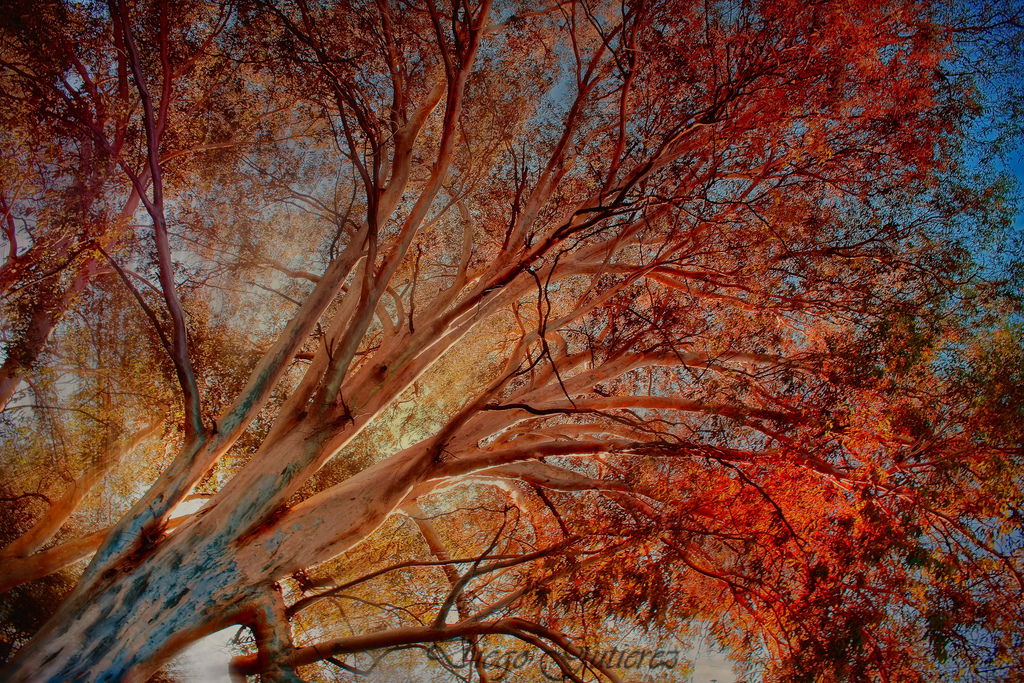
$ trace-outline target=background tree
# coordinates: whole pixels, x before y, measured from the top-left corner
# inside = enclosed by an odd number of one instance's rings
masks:
[[[145,680],[191,641],[235,623],[249,627],[252,651],[233,661],[234,672],[274,680],[347,675],[394,652],[416,647],[453,675],[489,680],[494,643],[519,642],[571,680],[616,679],[622,664],[594,655],[613,633],[640,625],[658,643],[707,627],[748,670],[771,677],[919,679],[1011,675],[1021,664],[1020,446],[1020,324],[1013,257],[991,262],[992,246],[1012,230],[1003,187],[972,176],[964,146],[978,110],[973,74],[955,70],[962,29],[943,8],[907,2],[567,3],[308,2],[176,3],[10,3],[0,52],[9,140],[0,177],[8,252],[2,276],[7,342],[3,373],[7,545],[0,555],[9,604],[54,611],[45,624],[11,621],[10,680]],[[456,667],[452,642],[467,644],[471,666]],[[999,35],[1020,22],[1006,13]]]

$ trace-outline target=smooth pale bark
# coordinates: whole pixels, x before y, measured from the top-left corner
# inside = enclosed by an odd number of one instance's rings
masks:
[[[257,644],[261,680],[289,683],[303,683],[287,662],[287,658],[294,648],[289,620],[285,603],[278,585],[267,588],[261,599],[256,602],[253,631]]]
[[[450,478],[473,474],[489,468],[535,460],[549,456],[581,456],[608,453],[628,453],[644,444],[633,441],[614,439],[605,440],[550,442],[490,450],[480,450],[468,453],[453,461],[444,464],[435,470],[435,476]]]
[[[17,655],[5,672],[6,681],[65,681],[69,680],[144,681],[169,657],[195,639],[229,624],[248,619],[263,586],[246,586],[231,551],[231,534],[202,538],[179,532],[166,537],[152,553],[142,558],[127,557],[90,584],[88,591],[75,591],[36,637]]]
[[[568,469],[540,462],[531,462],[500,466],[482,470],[473,475],[474,478],[491,478],[520,480],[530,485],[560,491],[608,491],[627,492],[631,490],[627,484],[621,481],[592,478]]]
[[[76,591],[37,637],[18,655],[7,672],[8,680],[19,681],[92,679],[142,681],[168,657],[194,640],[226,624],[249,620],[268,584],[300,568],[334,556],[366,538],[400,505],[416,481],[422,480],[432,461],[421,448],[393,457],[300,506],[248,539],[237,510],[215,505],[200,511],[139,560],[130,555],[103,573],[86,591]]]
[[[255,535],[238,553],[240,563],[249,572],[252,580],[259,580],[263,577],[288,575],[299,569],[333,558],[365,539],[405,502],[409,494],[417,484],[427,479],[436,467],[427,441],[411,447],[304,501],[285,513],[276,523]]]
[[[101,680],[145,680],[163,660],[188,643],[223,624],[234,623],[252,612],[254,603],[270,583],[301,568],[333,557],[366,538],[401,504],[414,485],[425,478],[432,462],[428,449],[421,446],[383,461],[319,496],[315,496],[259,530],[250,530],[246,510],[213,503],[185,522],[177,532],[163,538],[151,551],[141,549],[112,565],[88,585],[88,590],[76,590],[45,628],[16,658],[7,672],[9,680],[73,680],[81,676]],[[297,429],[276,446],[281,461],[305,440],[307,434]]]
[[[94,575],[127,550],[147,528],[155,528],[164,523],[176,505],[188,495],[194,485],[228,450],[241,435],[259,410],[264,406],[274,387],[286,371],[291,359],[308,337],[324,312],[334,300],[351,271],[362,257],[361,250],[350,248],[332,263],[297,313],[250,373],[248,382],[236,401],[220,415],[214,435],[197,438],[186,444],[170,466],[165,470],[143,498],[122,519],[88,571],[86,577]]]

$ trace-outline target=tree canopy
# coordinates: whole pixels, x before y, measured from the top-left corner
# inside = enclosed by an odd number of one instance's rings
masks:
[[[5,254],[0,270],[1,589],[5,680],[147,680],[196,639],[236,624],[234,675],[262,680],[354,680],[371,669],[455,680],[680,680],[689,644],[703,633],[727,651],[744,677],[772,680],[1010,680],[1024,667],[1024,420],[1020,234],[1012,184],[997,166],[1017,141],[1021,9],[998,4],[889,1],[469,0],[11,0],[0,7],[0,204]],[[612,649],[648,652],[638,659],[607,655]]]

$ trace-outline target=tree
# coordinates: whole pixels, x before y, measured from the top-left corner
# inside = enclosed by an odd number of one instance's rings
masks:
[[[174,3],[113,1],[7,5],[1,58],[10,142],[0,188],[10,254],[3,267],[7,344],[3,376],[11,538],[0,557],[6,590],[63,571],[77,583],[7,665],[8,680],[146,680],[193,640],[235,623],[251,629],[253,651],[234,660],[234,672],[275,681],[353,672],[351,655],[419,647],[455,673],[490,680],[489,647],[512,639],[537,650],[568,680],[617,679],[623,664],[597,655],[603,633],[637,622],[656,640],[704,625],[749,669],[774,677],[918,679],[1005,674],[1021,665],[1020,465],[1020,315],[1010,268],[981,268],[991,243],[1009,230],[1004,194],[961,162],[977,99],[971,75],[954,71],[957,32],[935,8],[912,2],[561,3],[309,2]],[[468,644],[470,670],[445,657],[454,641]],[[66,471],[65,481],[39,480],[48,465]],[[80,576],[67,567],[92,555]]]

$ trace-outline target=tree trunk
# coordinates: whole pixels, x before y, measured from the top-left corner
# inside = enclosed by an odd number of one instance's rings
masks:
[[[236,564],[231,540],[223,535],[204,539],[188,532],[170,534],[156,549],[140,551],[103,572],[95,581],[79,586],[34,639],[18,654],[5,673],[8,681],[145,681],[163,662],[191,642],[229,623],[245,620],[242,614],[257,588],[245,585],[244,574]]]
[[[281,516],[273,515],[257,526],[244,523],[246,507],[213,503],[150,548],[138,548],[78,587],[36,637],[16,657],[5,673],[8,681],[144,681],[167,660],[196,639],[234,623],[249,623],[274,581],[299,568],[332,558],[368,537],[401,504],[415,485],[426,477],[431,462],[427,448],[419,444],[362,472],[335,489],[310,499]]]

